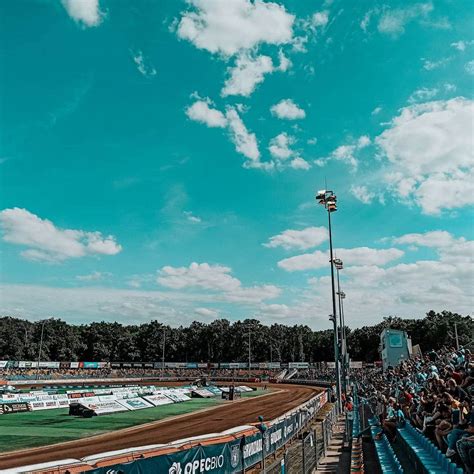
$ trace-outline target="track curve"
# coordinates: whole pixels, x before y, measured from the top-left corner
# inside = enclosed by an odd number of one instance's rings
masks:
[[[121,449],[161,443],[168,443],[183,438],[224,431],[237,426],[256,422],[258,416],[262,415],[266,419],[273,419],[300,405],[322,390],[318,388],[306,386],[278,384],[268,386],[280,391],[263,396],[253,398],[237,403],[230,402],[209,410],[141,425],[96,436],[52,445],[0,454],[0,469],[4,469],[70,458],[78,459],[91,455]]]

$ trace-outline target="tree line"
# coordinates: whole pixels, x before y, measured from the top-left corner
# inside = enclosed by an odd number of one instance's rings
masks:
[[[254,319],[232,322],[225,319],[219,319],[209,323],[193,322],[189,326],[173,328],[155,320],[139,325],[125,325],[115,322],[94,322],[89,324],[73,325],[56,318],[33,322],[18,318],[6,316],[0,318],[0,360],[37,360],[42,328],[43,332],[42,360],[66,361],[161,361],[164,343],[166,361],[213,362],[235,362],[248,360],[249,333],[253,362],[276,361],[286,362],[293,361],[315,362],[333,360],[333,336],[331,330],[314,331],[305,325],[294,325],[274,324],[267,326]],[[444,345],[455,345],[455,324],[456,322],[460,345],[471,343],[474,333],[474,322],[471,316],[464,316],[447,311],[439,313],[430,310],[423,319],[404,319],[397,317],[386,317],[381,323],[352,330],[347,328],[349,354],[352,359],[372,362],[378,359],[379,336],[382,330],[388,327],[405,330],[411,336],[413,344],[420,344],[422,351],[439,348]]]

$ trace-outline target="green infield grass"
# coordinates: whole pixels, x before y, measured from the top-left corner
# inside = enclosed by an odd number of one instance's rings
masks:
[[[214,406],[224,402],[221,398],[202,399],[196,398],[186,402],[150,408],[146,409],[109,414],[90,418],[73,417],[68,415],[68,409],[55,409],[21,413],[14,413],[0,416],[0,452],[9,451],[52,444],[100,434],[141,424],[161,420],[165,418],[189,413]],[[242,394],[245,398],[264,394],[270,391],[259,390]]]

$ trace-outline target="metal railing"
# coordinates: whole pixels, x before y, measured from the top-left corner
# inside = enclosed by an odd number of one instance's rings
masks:
[[[334,426],[337,421],[337,407],[334,405],[330,412],[329,411],[323,421],[315,421],[316,414],[306,428],[302,429],[298,437],[293,440],[291,444],[288,444],[272,463],[267,459],[267,467],[262,471],[266,474],[308,474],[318,467],[321,459],[326,456],[327,451],[333,436]]]

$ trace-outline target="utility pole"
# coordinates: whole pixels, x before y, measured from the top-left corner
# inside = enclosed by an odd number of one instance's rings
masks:
[[[163,325],[163,335],[162,360],[162,368],[164,371],[165,365],[165,353],[166,335],[166,329]]]
[[[46,321],[47,320],[43,320],[42,322],[41,331],[40,342],[38,356],[37,368],[36,377],[37,381],[39,378],[39,372],[41,356],[43,342],[44,328]]]

